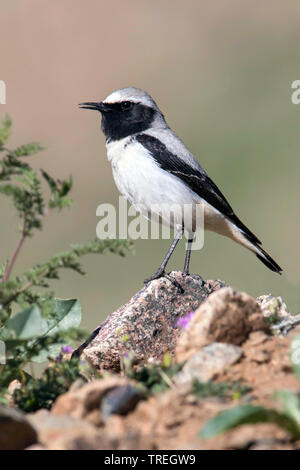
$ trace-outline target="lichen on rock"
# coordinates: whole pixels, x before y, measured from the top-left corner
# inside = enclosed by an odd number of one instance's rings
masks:
[[[185,276],[180,272],[171,273],[184,289],[184,294],[179,293],[177,288],[165,277],[151,282],[134,295],[129,302],[112,313],[108,317],[102,324],[97,335],[85,349],[82,356],[98,369],[111,369],[119,372],[122,356],[129,351],[133,353],[137,362],[144,362],[151,358],[161,358],[166,351],[173,352],[178,338],[182,333],[181,329],[175,326],[179,318],[198,308],[201,303],[212,293],[225,285],[222,281],[204,281],[198,276]]]

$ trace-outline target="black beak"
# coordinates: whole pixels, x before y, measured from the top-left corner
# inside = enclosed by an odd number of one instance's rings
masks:
[[[109,111],[109,106],[106,104],[102,102],[87,102],[83,103],[80,103],[79,106],[82,109],[86,109],[95,110],[100,112],[104,112]]]

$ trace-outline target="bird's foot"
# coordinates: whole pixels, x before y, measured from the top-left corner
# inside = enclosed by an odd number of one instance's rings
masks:
[[[163,270],[159,269],[157,272],[150,277],[145,280],[144,283],[147,284],[152,281],[160,278],[164,277],[170,281],[179,291],[182,295],[184,292],[184,290],[178,281],[172,276],[168,273],[167,273]]]
[[[182,272],[182,276],[185,277],[189,276],[190,277],[200,282],[201,284],[202,287],[205,283],[204,279],[199,275],[197,274],[192,274],[188,271],[183,270],[185,271]]]
[[[160,278],[165,276],[166,273],[165,270],[161,269],[158,269],[158,271],[148,278],[144,280],[144,284],[147,284],[152,281]]]
[[[169,273],[165,273],[164,277],[168,279],[179,291],[182,295],[184,292],[184,290],[180,283],[171,275]]]

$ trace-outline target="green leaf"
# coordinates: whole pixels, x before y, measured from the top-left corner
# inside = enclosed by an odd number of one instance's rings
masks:
[[[3,262],[2,263],[0,266],[0,281],[3,276],[5,272],[9,261],[7,260]]]
[[[53,299],[53,304],[54,316],[51,318],[44,319],[44,335],[51,336],[61,331],[67,330],[70,328],[75,328],[79,326],[81,322],[81,305],[79,301],[75,299]],[[65,345],[65,343],[57,343],[51,346],[46,350],[42,351],[36,356],[33,359],[34,362],[43,362],[50,356],[56,357],[60,352],[61,346]]]
[[[281,403],[283,412],[290,418],[295,421],[298,425],[300,428],[300,397],[298,397],[296,393],[293,393],[287,390],[280,390],[275,393],[275,397],[279,399]]]
[[[59,192],[59,196],[62,197],[66,196],[70,191],[72,187],[73,183],[73,179],[71,175],[70,176],[67,180],[62,181],[60,184]]]
[[[53,178],[45,171],[41,169],[41,172],[44,178],[47,182],[50,188],[51,192],[53,192],[57,190],[57,183],[54,178]]]
[[[0,128],[0,146],[3,146],[7,142],[10,135],[10,132],[12,124],[11,118],[6,114],[6,115],[1,123]]]
[[[27,144],[26,144],[19,147],[11,153],[16,157],[19,157],[30,156],[35,154],[44,149],[38,142],[32,142]]]
[[[162,364],[162,368],[166,368],[167,369],[171,367],[172,363],[172,357],[169,352],[166,352],[163,357]]]
[[[22,175],[17,177],[17,180],[24,184],[27,188],[32,189],[34,189],[36,184],[39,184],[37,180],[36,175],[34,171],[30,169],[23,169],[21,174]]]
[[[49,329],[48,334],[51,330],[51,335],[59,331],[66,330],[72,327],[78,327],[81,322],[81,306],[80,302],[76,299],[57,299],[53,299],[53,306],[55,313],[55,319],[51,319],[49,322],[50,331]]]
[[[294,439],[300,439],[300,430],[296,423],[284,414],[272,409],[267,409],[260,406],[242,405],[231,409],[223,411],[210,421],[204,425],[200,433],[200,437],[204,439],[209,439],[221,433],[237,427],[244,424],[264,423],[265,422],[275,423],[289,431]]]
[[[291,356],[291,360],[296,377],[300,380],[300,338],[298,335],[291,343],[291,352],[290,350]]]
[[[41,313],[39,309],[35,304],[33,306],[17,314],[6,322],[5,326],[0,330],[0,339],[4,341],[11,340],[21,340],[23,341],[34,338],[43,334],[44,327],[42,318]]]
[[[56,208],[60,210],[71,205],[73,201],[69,198],[65,197],[70,191],[72,187],[73,182],[72,175],[66,180],[55,179],[51,177],[48,173],[43,170],[41,170],[42,175],[47,182],[50,188],[51,192],[51,198],[49,202],[49,207],[52,209]]]
[[[63,343],[57,343],[55,344],[50,345],[45,349],[41,350],[36,356],[32,357],[32,362],[40,363],[45,362],[50,358],[54,358],[60,355],[61,347],[65,344]]]
[[[0,340],[4,341],[11,347],[17,344],[25,342],[29,340],[38,341],[39,338],[46,336],[52,336],[59,332],[68,330],[79,326],[81,321],[81,306],[79,301],[75,299],[53,299],[53,316],[50,318],[42,318],[39,308],[35,305],[19,313],[9,320],[0,331]],[[58,356],[61,347],[65,344],[63,342],[52,345],[42,351],[32,359],[36,362],[44,362],[49,356]]]

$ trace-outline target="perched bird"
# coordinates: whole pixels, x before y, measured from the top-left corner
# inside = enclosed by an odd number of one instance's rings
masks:
[[[183,225],[182,206],[189,205],[195,209],[200,203],[204,209],[204,229],[216,232],[230,238],[250,250],[272,271],[281,273],[282,269],[263,249],[259,240],[239,219],[222,193],[182,142],[166,123],[164,116],[150,95],[140,89],[129,87],[112,92],[103,102],[89,102],[79,104],[81,108],[99,111],[102,116],[102,130],[105,136],[108,160],[111,162],[114,179],[121,194],[148,218],[154,207],[162,207],[174,206],[180,208],[171,219],[160,210],[157,214],[158,219],[163,223],[167,221],[178,231],[170,248],[157,272],[144,282],[165,276],[176,283],[165,271],[168,262],[185,229],[189,234],[183,273],[188,274],[192,243],[196,229],[194,217],[189,227]]]

